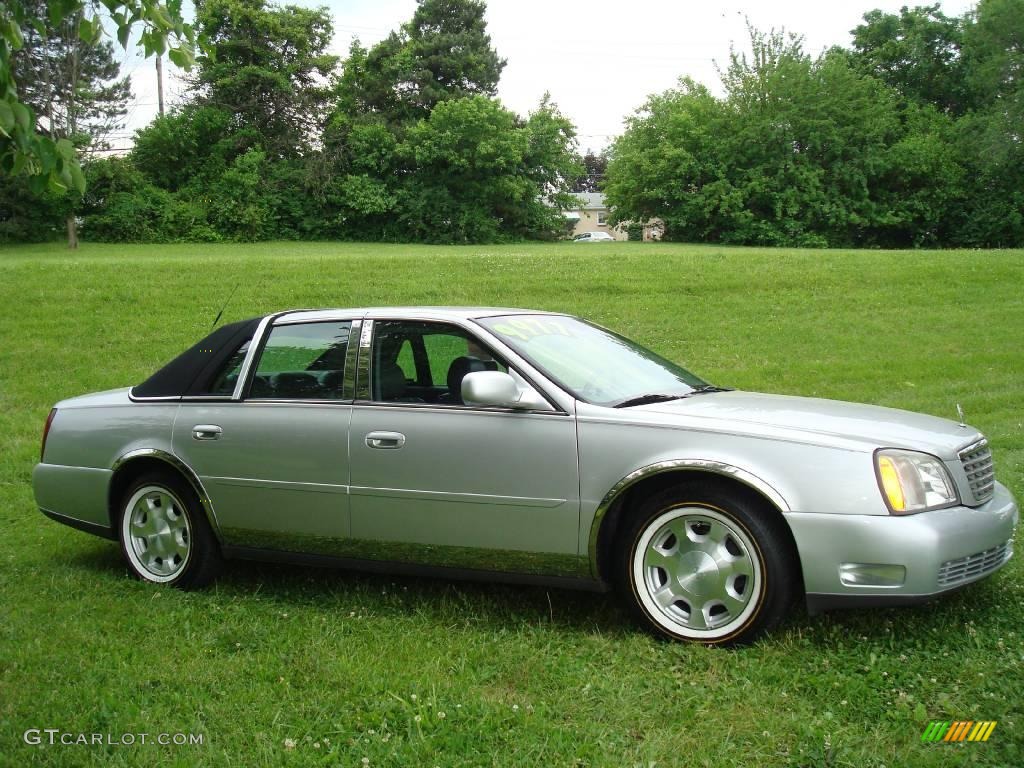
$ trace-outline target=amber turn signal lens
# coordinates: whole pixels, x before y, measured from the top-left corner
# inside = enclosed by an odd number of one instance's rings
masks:
[[[878,458],[878,468],[882,486],[892,510],[898,512],[905,511],[906,504],[902,486],[893,458],[883,455]]]

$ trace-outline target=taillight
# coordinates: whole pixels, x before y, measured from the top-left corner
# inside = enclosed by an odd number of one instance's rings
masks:
[[[42,462],[44,457],[47,439],[52,423],[57,412],[57,408],[52,408],[46,420],[42,437],[42,442],[40,456],[40,462]]]

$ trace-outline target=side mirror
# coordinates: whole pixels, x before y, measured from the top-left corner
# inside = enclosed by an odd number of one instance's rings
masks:
[[[462,401],[468,405],[534,410],[547,410],[551,407],[536,391],[529,387],[522,388],[510,374],[498,371],[478,371],[469,373],[462,380],[461,389]]]

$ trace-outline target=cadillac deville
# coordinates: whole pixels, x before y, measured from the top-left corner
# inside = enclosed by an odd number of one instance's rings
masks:
[[[471,577],[617,591],[645,626],[670,638],[713,644],[745,643],[773,627],[799,599],[814,613],[831,607],[916,604],[989,576],[1009,560],[1019,511],[1009,491],[997,481],[985,436],[963,423],[883,407],[722,389],[612,331],[567,315],[512,309],[417,307],[286,311],[220,327],[138,385],[59,401],[46,419],[41,459],[34,471],[35,497],[42,512],[56,521],[118,542],[132,574],[141,579],[192,590],[211,582],[227,559],[283,560],[455,578]]]

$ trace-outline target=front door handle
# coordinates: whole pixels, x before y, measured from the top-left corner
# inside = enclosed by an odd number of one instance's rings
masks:
[[[398,432],[376,431],[366,435],[365,441],[367,446],[371,448],[382,449],[395,449],[403,447],[406,441],[406,436]]]
[[[219,425],[202,424],[200,425],[195,425],[192,430],[192,437],[196,440],[216,440],[220,438],[223,430]]]

